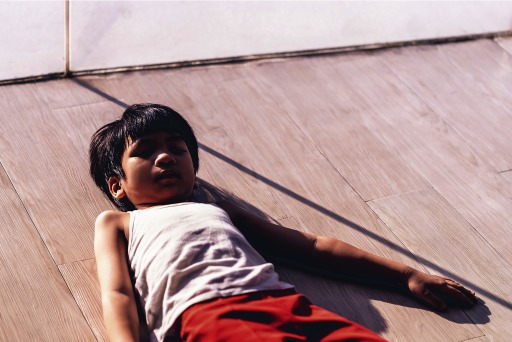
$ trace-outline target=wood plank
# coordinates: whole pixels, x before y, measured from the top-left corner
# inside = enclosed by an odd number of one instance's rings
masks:
[[[77,304],[80,308],[83,314],[85,319],[91,328],[95,336],[98,341],[106,341],[108,340],[103,323],[101,300],[101,293],[97,277],[96,263],[94,259],[88,259],[58,266]]]
[[[9,179],[0,164],[0,205],[2,209],[0,216],[0,258],[2,274],[0,278],[0,301],[1,305],[0,340],[5,341],[95,341],[94,336],[73,299],[64,281],[11,184]]]
[[[508,135],[512,127],[512,107],[510,101],[512,82],[512,56],[506,52],[491,40],[478,40],[464,43],[421,47],[413,49],[397,49],[384,54],[382,61],[419,96],[462,136],[480,159],[491,166],[496,172],[512,169],[512,151]]]
[[[418,48],[418,56],[412,55],[410,51],[392,50],[379,55],[379,60],[384,62],[401,78],[407,78],[408,84],[422,86],[421,96],[426,98],[437,108],[434,112],[429,106],[422,111],[405,113],[397,111],[395,115],[374,124],[374,129],[382,132],[382,137],[390,147],[395,145],[394,150],[408,160],[442,195],[458,211],[510,262],[512,258],[512,249],[503,236],[508,236],[512,226],[509,213],[512,209],[511,189],[502,186],[502,179],[479,149],[462,136],[459,128],[468,122],[475,120],[480,114],[482,109],[477,106],[456,112],[448,109],[452,101],[443,94],[451,92],[450,80],[446,79],[446,74],[452,75],[451,83],[457,82],[458,72],[440,72],[433,68],[419,69],[415,68],[432,48]],[[376,95],[385,92],[390,83],[399,87],[384,71],[380,77],[374,77],[374,90],[368,89]],[[482,122],[482,126],[490,127],[507,126],[504,122],[508,109],[504,108],[501,112],[497,108],[492,116],[486,117],[487,125]],[[402,106],[407,106],[415,95],[408,96],[409,88],[402,87],[403,98],[396,101]],[[474,102],[470,97],[481,98],[470,94],[472,85],[467,84],[467,100],[463,97],[452,106],[462,106],[464,102]],[[501,134],[498,132],[488,133],[473,126],[474,132],[482,132],[482,137]],[[358,59],[361,64],[360,70],[371,67],[369,62]],[[438,76],[440,87],[436,86],[434,74]],[[463,122],[457,126],[453,126],[456,121]],[[437,98],[438,105],[434,105],[434,98]],[[482,103],[486,103],[485,97],[481,97]],[[394,133],[399,127],[401,134]],[[443,65],[438,61],[435,66]],[[421,64],[430,65],[426,61]]]
[[[108,205],[106,200],[100,196],[88,174],[88,162],[87,149],[75,143],[69,138],[79,132],[92,132],[89,118],[78,114],[90,115],[72,110],[54,112],[44,99],[45,83],[9,86],[1,89],[0,97],[6,104],[0,111],[0,115],[3,119],[0,129],[0,151],[4,165],[42,237],[57,264],[86,259],[93,256],[92,246],[94,221],[99,212]]]
[[[368,203],[371,207],[399,238],[410,249],[418,256],[430,259],[435,265],[445,265],[446,271],[437,270],[425,265],[433,273],[438,273],[456,280],[475,290],[483,302],[466,312],[477,325],[491,340],[502,341],[511,340],[512,332],[509,328],[512,322],[512,304],[510,300],[512,293],[510,286],[512,282],[512,274],[510,266],[464,218],[438,193],[434,190],[427,190],[379,199]]]
[[[47,104],[53,109],[69,108],[88,104],[106,102],[110,100],[90,90],[83,86],[81,86],[78,79],[72,78],[74,79],[62,79],[45,82],[37,85],[37,88],[44,89],[44,90],[41,94]]]
[[[235,67],[209,68],[207,74],[196,69],[182,73],[168,71],[165,79],[160,72],[158,77],[159,87],[152,93],[153,99],[164,98],[164,93],[157,94],[160,87],[174,96],[173,106],[188,114],[199,135],[200,141],[211,149],[209,153],[202,153],[203,162],[201,176],[210,182],[227,187],[248,202],[256,203],[258,207],[272,216],[276,209],[286,215],[277,217],[285,224],[292,217],[299,225],[298,229],[335,236],[378,253],[421,267],[372,213],[361,199],[296,126],[290,124],[290,119],[275,101],[259,86],[252,85],[259,76],[260,68]],[[453,311],[442,317],[425,310],[412,300],[380,290],[367,289],[321,279],[298,273],[284,271],[284,278],[296,283],[316,302],[374,329],[392,340],[410,340],[420,335],[435,340],[449,332],[454,341],[481,335],[470,323],[464,313]],[[144,73],[142,77],[131,76],[124,86],[124,97],[129,101],[152,89],[150,73]],[[258,185],[267,188],[263,196],[273,191],[276,201],[272,200],[270,206],[258,192]],[[108,80],[104,83],[95,80],[93,84],[108,93]],[[222,82],[222,89],[211,90],[210,85]],[[190,92],[202,100],[191,103]],[[454,323],[463,321],[469,324],[461,326]],[[411,320],[403,320],[407,316],[415,317]],[[226,73],[231,81],[225,81]],[[254,108],[259,109],[256,116]]]
[[[259,72],[264,75],[254,80],[262,89],[268,89],[266,94],[293,119],[293,123],[299,127],[314,143],[321,152],[365,201],[394,194],[428,188],[430,186],[417,171],[410,168],[398,154],[391,151],[378,139],[378,131],[373,132],[368,129],[364,114],[366,110],[376,108],[380,110],[385,100],[380,96],[377,101],[366,96],[365,88],[372,85],[360,80],[358,73],[352,73],[351,60],[359,56],[352,57],[298,59],[284,63],[262,63],[258,64]],[[385,97],[399,96],[390,88]]]
[[[74,146],[78,154],[75,158],[79,158],[82,163],[85,163],[84,170],[88,179],[92,178],[88,174],[89,166],[88,151],[92,135],[102,126],[118,118],[124,109],[112,102],[101,102],[53,110],[55,116],[59,118],[59,125],[62,127],[75,127],[80,129],[72,129],[67,131],[68,142]]]

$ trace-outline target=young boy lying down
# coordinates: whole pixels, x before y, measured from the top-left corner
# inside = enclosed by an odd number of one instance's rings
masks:
[[[336,239],[304,233],[268,222],[226,201],[209,204],[194,202],[193,195],[199,163],[197,142],[192,129],[182,116],[167,106],[152,104],[137,104],[126,109],[121,118],[102,127],[93,136],[90,147],[90,172],[96,183],[120,211],[105,211],[97,217],[95,231],[95,252],[101,289],[104,320],[109,338],[113,341],[139,341],[139,327],[136,297],[144,310],[151,341],[163,341],[177,338],[188,341],[384,341],[377,334],[349,320],[310,303],[304,295],[295,292],[293,285],[280,281],[272,264],[265,261],[261,255],[270,255],[310,267],[315,266],[336,274],[375,279],[380,282],[401,283],[415,296],[437,309],[443,310],[447,305],[439,298],[449,298],[455,305],[470,306],[477,302],[475,294],[453,280],[424,273],[402,264],[369,253]]]

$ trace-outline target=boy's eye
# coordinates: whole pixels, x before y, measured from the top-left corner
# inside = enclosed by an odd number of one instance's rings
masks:
[[[170,152],[177,155],[181,155],[185,153],[186,153],[186,149],[182,147],[178,146],[170,146],[169,148]]]
[[[140,146],[132,151],[131,156],[135,157],[144,158],[150,157],[151,155],[155,153],[155,148],[154,148],[147,146]],[[177,155],[182,155],[186,153],[187,151],[184,147],[171,145],[173,146],[167,146],[167,151],[172,154]]]
[[[139,149],[135,149],[132,153],[132,156],[139,157],[146,157],[150,156],[153,152],[152,149],[148,148],[137,148]]]

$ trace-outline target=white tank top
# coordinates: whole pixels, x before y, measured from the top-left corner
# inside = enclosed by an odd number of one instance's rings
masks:
[[[261,290],[290,289],[292,285],[279,281],[278,276],[272,264],[266,262],[252,247],[238,230],[234,226],[226,212],[216,205],[199,203],[180,203],[130,212],[130,221],[128,251],[129,262],[135,276],[135,287],[139,293],[145,312],[151,340],[162,341],[182,312],[192,305],[209,299],[237,295]]]

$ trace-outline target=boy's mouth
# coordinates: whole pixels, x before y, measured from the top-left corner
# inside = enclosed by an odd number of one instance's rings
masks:
[[[165,170],[157,174],[156,178],[157,180],[168,179],[172,179],[179,178],[179,174],[178,173],[171,170]]]

